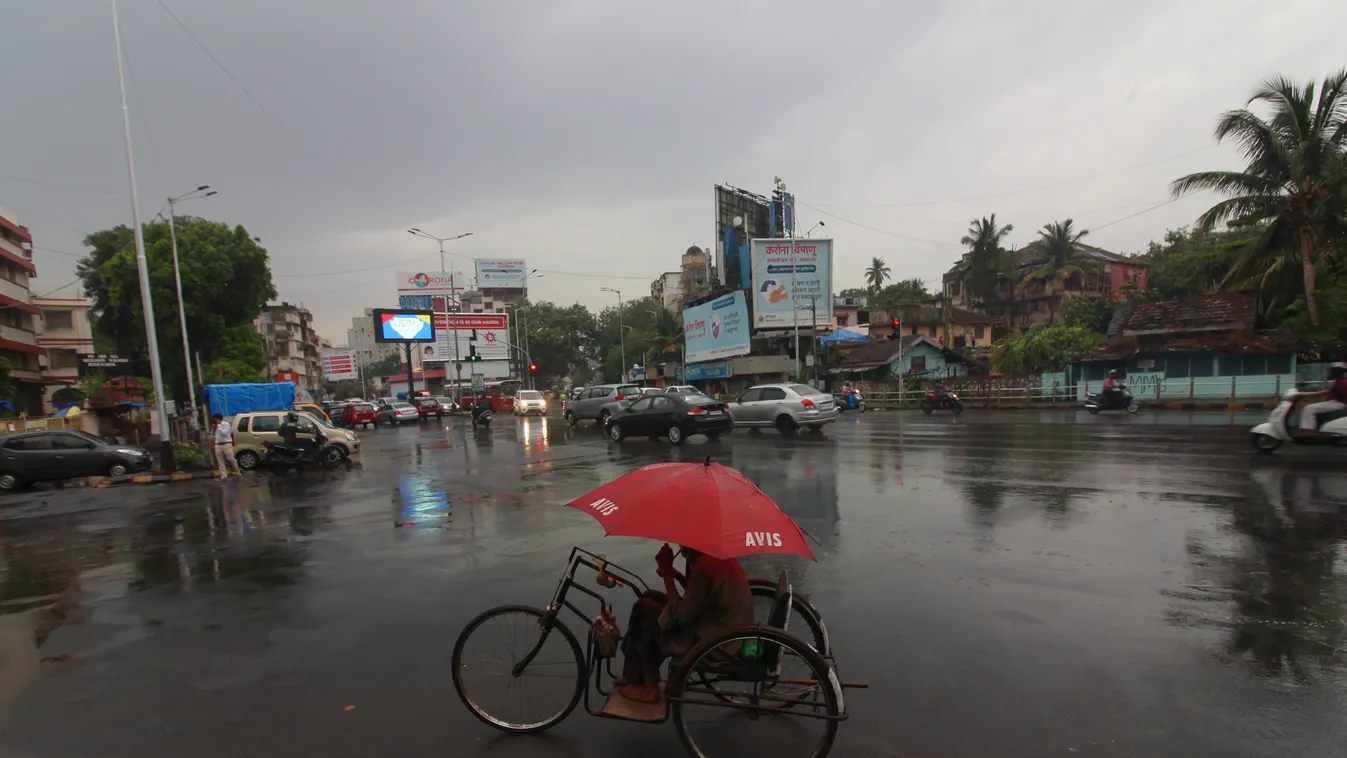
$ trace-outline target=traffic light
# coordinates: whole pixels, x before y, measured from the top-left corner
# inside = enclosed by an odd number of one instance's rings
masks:
[[[481,357],[477,353],[476,346],[470,343],[469,346],[469,354],[467,358],[468,361],[473,362],[480,361]]]
[[[530,372],[535,372],[538,370],[538,366],[536,362],[531,362],[529,365]]]
[[[901,318],[893,318],[891,321],[891,331],[888,336],[888,339],[892,340],[897,339],[901,336]]]

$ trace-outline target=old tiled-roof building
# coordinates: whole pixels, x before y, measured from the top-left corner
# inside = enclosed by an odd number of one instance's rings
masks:
[[[1294,385],[1296,351],[1290,334],[1260,329],[1258,295],[1254,292],[1217,292],[1120,308],[1111,325],[1108,345],[1072,363],[1073,378],[1078,381],[1102,381],[1109,369],[1116,369],[1130,376],[1144,376],[1148,394],[1164,397],[1246,397],[1271,395]]]

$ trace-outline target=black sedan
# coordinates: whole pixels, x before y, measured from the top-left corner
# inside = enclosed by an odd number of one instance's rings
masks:
[[[708,396],[695,394],[687,395],[652,394],[628,405],[611,416],[607,424],[607,432],[612,440],[619,441],[629,436],[649,436],[652,440],[664,435],[675,445],[681,444],[691,434],[705,434],[714,441],[721,434],[732,430],[733,422],[726,405]]]
[[[150,470],[152,464],[151,456],[144,450],[130,445],[113,444],[92,435],[72,430],[54,430],[13,434],[0,438],[0,491],[14,491],[31,483],[91,476],[118,476]]]

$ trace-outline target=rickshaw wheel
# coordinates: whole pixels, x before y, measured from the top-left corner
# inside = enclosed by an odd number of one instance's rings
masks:
[[[546,633],[542,627],[546,612],[529,606],[501,606],[482,613],[467,624],[454,645],[451,661],[454,687],[465,706],[484,723],[507,732],[525,733],[542,731],[564,720],[579,703],[587,678],[582,650],[573,633],[558,618],[552,618]],[[536,648],[532,661],[518,677],[513,674],[513,666]],[[540,717],[525,716],[514,711],[536,706],[542,702]]]
[[[671,674],[669,694],[674,724],[688,754],[701,758],[742,755],[745,743],[754,745],[754,750],[782,758],[823,758],[830,752],[843,709],[841,692],[826,660],[807,644],[776,628],[760,626],[734,631],[692,650]],[[756,649],[756,656],[748,660],[741,655],[728,662],[717,662],[718,650],[742,648],[746,643]]]
[[[811,645],[815,650],[826,658],[831,652],[828,638],[822,620],[816,609],[797,594],[792,601],[792,611],[785,631]],[[754,599],[755,623],[768,623],[767,616],[777,593],[777,584],[774,580],[752,579],[750,583],[751,593]],[[808,629],[808,634],[804,634],[801,624]]]

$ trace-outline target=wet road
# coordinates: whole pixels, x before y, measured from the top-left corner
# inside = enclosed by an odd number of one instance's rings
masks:
[[[97,491],[38,491],[0,502],[0,754],[17,758],[414,755],[513,756],[684,755],[671,726],[628,725],[577,714],[542,737],[502,736],[472,718],[453,692],[448,663],[453,642],[468,618],[502,603],[546,604],[572,544],[603,551],[613,560],[653,570],[651,542],[603,537],[592,518],[559,505],[595,486],[648,461],[715,459],[743,470],[818,540],[818,563],[757,561],[751,575],[772,576],[783,566],[828,621],[844,678],[869,680],[871,690],[849,692],[850,720],[842,724],[834,756],[1340,756],[1347,741],[1347,577],[1343,574],[1347,468],[1333,451],[1297,450],[1254,460],[1245,437],[1255,415],[1154,414],[1130,419],[1069,413],[971,412],[960,419],[870,414],[842,421],[820,436],[743,433],[713,444],[696,437],[682,448],[640,440],[611,446],[594,429],[500,417],[488,436],[466,430],[461,422],[363,433],[362,466],[350,472]]]

